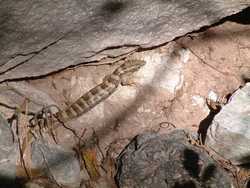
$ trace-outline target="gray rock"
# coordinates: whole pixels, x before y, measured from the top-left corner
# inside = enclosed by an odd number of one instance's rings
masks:
[[[3,118],[1,114],[0,115],[0,187],[17,187],[15,180],[16,178],[16,162],[18,155],[17,145],[13,142],[13,138],[11,132],[10,127],[7,121]]]
[[[42,174],[47,176],[51,178],[49,179],[55,180],[58,184],[73,187],[79,187],[80,183],[80,166],[78,161],[76,157],[72,151],[67,150],[63,148],[58,145],[53,145],[49,146],[37,140],[32,143],[32,158],[33,168],[38,170]]]
[[[122,55],[141,47],[144,48],[155,46],[165,43],[177,37],[198,29],[204,26],[210,25],[218,21],[222,18],[236,13],[250,5],[250,0],[178,0],[174,1],[160,0],[96,0],[86,1],[74,0],[70,1],[66,0],[57,0],[53,1],[47,0],[28,1],[24,0],[14,0],[10,1],[0,1],[0,24],[1,28],[0,33],[0,57],[0,81],[26,77],[33,77],[50,73],[75,64],[97,61],[105,57],[112,57]]]
[[[225,105],[219,113],[215,117],[211,125],[208,130],[206,144],[212,148],[225,158],[229,160],[234,164],[240,165],[241,164],[245,164],[250,162],[250,101],[250,82],[243,87],[243,88],[238,90],[231,98],[229,104]]]
[[[166,135],[159,135],[152,133],[137,136],[121,154],[118,160],[118,172],[116,178],[118,185],[122,188],[128,187],[131,188],[141,188],[139,187],[148,188],[156,187],[161,188],[194,187],[206,187],[231,188],[232,183],[230,179],[227,175],[224,170],[220,169],[218,165],[207,155],[207,153],[189,144],[187,139],[186,134],[183,130],[176,130]]]

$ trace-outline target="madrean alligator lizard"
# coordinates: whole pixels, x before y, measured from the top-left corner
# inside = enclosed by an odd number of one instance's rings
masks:
[[[70,120],[78,117],[92,109],[94,107],[101,102],[110,96],[117,88],[120,84],[123,76],[134,72],[141,68],[145,63],[145,61],[141,60],[127,60],[109,75],[104,78],[102,83],[93,88],[79,98],[65,109],[57,112],[54,115],[57,119],[63,122],[66,122]]]

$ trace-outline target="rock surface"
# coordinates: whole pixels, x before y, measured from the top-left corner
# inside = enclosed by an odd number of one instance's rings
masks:
[[[45,144],[39,141],[34,141],[32,144],[32,152],[31,156],[32,156],[33,169],[37,169],[42,175],[46,175],[47,176],[51,179],[55,181],[60,185],[68,186],[73,187],[79,187],[80,183],[80,166],[78,161],[76,157],[72,151],[67,151],[69,150],[64,149],[57,145],[52,146],[52,145],[48,146]]]
[[[238,165],[249,164],[250,154],[250,93],[250,83],[247,83],[244,87],[236,91],[230,99],[229,104],[225,105],[219,113],[215,117],[211,125],[208,130],[206,144],[212,148],[225,158]]]
[[[249,65],[250,59],[249,26],[232,22],[227,22],[207,29],[203,32],[194,32],[178,39],[165,44],[174,38],[213,23],[223,17],[237,12],[249,5],[249,0],[223,0],[190,1],[138,0],[128,1],[124,0],[86,1],[74,0],[69,2],[65,0],[59,1],[38,0],[34,1],[0,1],[0,21],[1,29],[0,34],[1,54],[0,81],[18,78],[43,75],[69,66],[81,63],[91,63],[99,66],[82,66],[74,67],[40,79],[7,83],[16,90],[10,90],[1,87],[0,102],[8,105],[1,105],[0,110],[7,117],[11,116],[14,110],[5,106],[11,106],[36,112],[46,105],[51,104],[56,104],[62,109],[91,88],[97,85],[101,80],[121,63],[107,64],[128,56],[130,52],[139,48],[138,52],[131,54],[147,62],[146,66],[133,75],[136,85],[119,87],[113,95],[90,111],[72,122],[68,123],[83,140],[83,145],[91,145],[88,151],[81,153],[89,163],[88,167],[81,164],[81,175],[82,187],[113,187],[114,167],[113,161],[132,137],[147,130],[152,130],[164,133],[175,127],[182,128],[197,129],[199,123],[209,113],[206,102],[212,92],[215,100],[235,90],[242,82],[242,77],[247,81],[250,77]],[[35,143],[29,151],[30,143],[26,145],[25,158],[28,168],[31,153],[34,165],[39,171],[44,170],[46,177],[38,181],[37,174],[32,174],[33,180],[29,182],[30,186],[57,187],[53,179],[64,185],[79,186],[79,164],[71,150],[65,149],[78,146],[79,142],[73,133],[61,126],[56,132],[61,146],[44,146],[40,143]],[[22,128],[27,130],[27,121],[20,121]],[[26,139],[27,135],[25,131],[20,131],[20,138]],[[15,167],[6,165],[3,169],[9,169],[12,173]],[[50,166],[45,166],[44,157]],[[69,171],[73,176],[65,176]],[[85,149],[80,147],[80,153]],[[2,141],[9,143],[9,139]],[[102,161],[108,162],[105,166]],[[192,177],[194,182],[199,181]],[[13,160],[17,159],[14,154]],[[109,161],[107,156],[112,157]],[[9,137],[9,133],[4,136]]]
[[[13,141],[13,137],[11,133],[10,127],[7,121],[3,118],[1,114],[0,115],[0,187],[17,187],[15,180],[16,178],[16,161],[18,157],[17,146]]]
[[[33,77],[50,73],[62,69],[71,65],[96,61],[106,57],[115,57],[123,55],[140,48],[147,48],[165,43],[177,37],[198,29],[204,26],[210,25],[218,21],[222,18],[236,13],[250,5],[250,0],[195,0],[197,1],[187,0],[168,1],[164,0],[136,0],[132,1],[126,0],[84,1],[74,0],[70,1],[64,0],[58,0],[54,1],[46,0],[30,1],[22,0],[0,1],[0,24],[1,28],[0,53],[1,58],[0,63],[0,81],[9,80],[26,77]]]
[[[166,133],[175,126],[179,128],[187,128],[196,131],[199,124],[209,113],[205,100],[213,93],[212,99],[216,100],[238,88],[242,82],[242,77],[250,78],[249,64],[250,60],[249,38],[249,26],[233,22],[228,22],[208,29],[203,32],[193,33],[155,49],[134,53],[135,56],[143,59],[148,63],[132,76],[136,84],[131,86],[122,86],[109,98],[87,113],[67,125],[74,129],[80,137],[84,131],[82,138],[86,144],[93,143],[92,139],[98,141],[91,152],[93,159],[91,163],[96,169],[99,179],[91,179],[91,173],[86,172],[83,179],[85,187],[110,187],[111,183],[107,185],[107,179],[113,180],[114,171],[110,169],[113,163],[111,162],[105,166],[104,173],[102,162],[110,151],[113,161],[128,143],[131,138],[148,130],[152,130]],[[18,92],[2,89],[0,95],[0,102],[23,109],[27,108],[34,112],[41,109],[43,105],[56,104],[62,109],[69,103],[75,100],[84,93],[102,81],[104,77],[117,67],[122,62],[118,62],[113,65],[83,66],[60,72],[41,79],[7,83]],[[72,132],[62,126],[55,132],[62,147],[74,147],[78,144],[78,140]],[[2,106],[0,110],[7,118],[13,114],[13,110]],[[44,179],[37,183],[44,186]],[[23,121],[22,126],[27,128],[27,124]],[[28,106],[25,105],[27,97],[29,101]],[[25,156],[30,156],[28,149]],[[26,138],[25,130],[22,136]],[[54,144],[52,137],[50,142]]]
[[[117,182],[121,188],[134,187],[138,187],[149,188],[153,187],[162,188],[185,187],[194,188],[203,187],[230,188],[232,184],[230,179],[227,175],[207,154],[207,153],[189,144],[186,134],[183,130],[176,130],[166,135],[159,135],[152,133],[145,134],[137,136],[127,147],[121,154],[118,160],[118,172],[116,178]]]

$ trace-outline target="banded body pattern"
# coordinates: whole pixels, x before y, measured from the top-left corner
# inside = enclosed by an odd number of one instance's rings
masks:
[[[120,84],[121,82],[122,76],[132,73],[136,71],[145,64],[145,61],[141,60],[127,60],[120,66],[116,69],[115,69],[113,73],[109,75],[104,78],[102,83],[93,88],[86,93],[65,109],[56,113],[55,116],[58,119],[63,122],[65,122],[78,117],[85,113],[104,100],[110,96],[116,89]]]

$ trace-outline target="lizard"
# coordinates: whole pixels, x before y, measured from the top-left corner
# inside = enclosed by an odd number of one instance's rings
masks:
[[[124,76],[135,72],[141,68],[146,63],[144,60],[140,60],[130,59],[132,60],[127,60],[112,72],[111,74],[104,77],[103,82],[91,89],[66,108],[57,112],[51,115],[54,117],[59,121],[65,123],[71,120],[79,117],[93,108],[101,102],[108,98],[111,94],[113,94],[118,87],[121,83]]]

